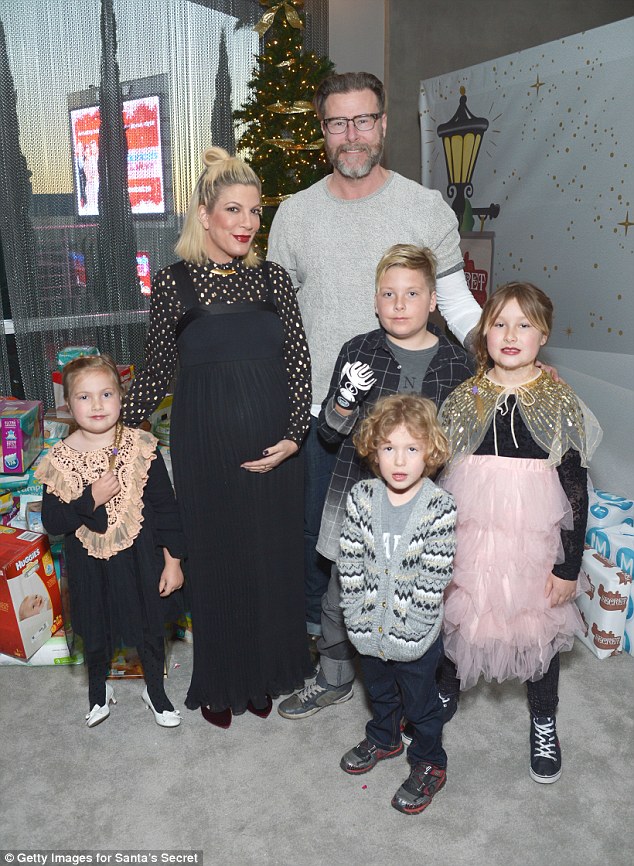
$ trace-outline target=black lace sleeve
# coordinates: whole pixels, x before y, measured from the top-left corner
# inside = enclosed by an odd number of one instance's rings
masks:
[[[572,508],[573,520],[573,528],[569,530],[562,530],[561,535],[564,552],[564,562],[553,567],[553,572],[557,577],[567,580],[576,580],[581,567],[587,521],[588,506],[587,471],[581,464],[580,454],[575,450],[571,449],[563,456],[561,463],[557,468],[560,482]]]
[[[291,413],[285,437],[301,445],[310,422],[310,411],[312,390],[311,385],[311,365],[309,352],[295,290],[287,273],[278,265],[272,262],[268,264],[272,289],[281,322],[285,332],[284,355],[289,383]]]
[[[167,393],[176,367],[177,357],[177,350],[175,338],[175,328],[181,312],[173,278],[169,269],[163,269],[156,274],[152,286],[149,325],[145,346],[144,368],[134,379],[122,406],[122,420],[127,426],[135,427],[148,418]]]

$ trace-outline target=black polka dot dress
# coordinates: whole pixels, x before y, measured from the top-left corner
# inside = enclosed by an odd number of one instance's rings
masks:
[[[175,488],[182,515],[188,554],[186,567],[194,634],[194,668],[186,704],[191,710],[205,704],[216,711],[231,707],[236,714],[244,711],[249,700],[257,707],[265,707],[267,695],[276,696],[301,687],[310,668],[306,650],[303,569],[303,469],[301,452],[265,474],[240,469],[243,462],[261,458],[263,450],[286,437],[300,443],[308,426],[311,394],[309,355],[294,290],[286,272],[272,262],[251,270],[236,262],[219,266],[211,262],[201,267],[183,263],[165,268],[155,276],[144,370],[134,383],[124,409],[126,423],[137,423],[146,418],[167,390],[178,360],[170,439]]]

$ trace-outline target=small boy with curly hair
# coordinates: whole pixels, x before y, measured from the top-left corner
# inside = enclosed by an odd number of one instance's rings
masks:
[[[355,775],[370,771],[378,761],[400,755],[404,750],[400,727],[403,715],[412,723],[414,735],[406,753],[411,773],[392,798],[392,807],[409,815],[422,812],[445,783],[447,758],[442,745],[443,709],[434,675],[443,653],[441,630],[443,614],[443,593],[452,576],[455,541],[456,508],[452,496],[435,485],[429,478],[449,457],[448,442],[438,422],[433,401],[411,394],[397,394],[380,399],[363,421],[354,439],[358,454],[367,460],[377,478],[357,482],[349,494],[341,535],[340,554],[337,563],[341,587],[341,605],[349,640],[357,650],[374,717],[366,725],[366,738],[342,757],[340,765],[345,772]]]

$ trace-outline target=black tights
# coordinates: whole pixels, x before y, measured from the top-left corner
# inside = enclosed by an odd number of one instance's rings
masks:
[[[533,716],[554,716],[558,703],[558,688],[560,665],[560,660],[558,652],[552,659],[548,670],[541,679],[535,682],[527,682],[527,694],[529,706]],[[437,675],[439,692],[444,696],[459,695],[460,682],[456,674],[456,668],[453,662],[445,656],[440,664]]]
[[[109,660],[112,654],[102,650],[94,652],[86,652],[86,662],[88,671],[89,689],[89,709],[96,705],[101,706],[105,705],[106,679],[109,669]]]
[[[175,708],[166,696],[163,683],[164,669],[164,642],[162,638],[151,636],[144,631],[144,644],[136,647],[140,658],[150,699],[156,712],[171,711]],[[105,686],[112,652],[98,651],[86,653],[86,662],[88,670],[89,688],[89,710],[95,705],[101,706],[105,704],[106,693]]]
[[[156,712],[173,711],[174,707],[167,697],[164,688],[164,670],[165,654],[163,637],[150,636],[144,631],[144,645],[136,647],[144,670],[144,676],[149,696]]]

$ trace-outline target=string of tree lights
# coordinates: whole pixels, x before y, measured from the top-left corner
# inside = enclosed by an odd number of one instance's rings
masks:
[[[263,187],[263,210],[262,227],[257,239],[261,250],[265,249],[270,225],[278,205],[289,195],[314,183],[328,173],[328,164],[323,152],[323,136],[311,102],[316,87],[335,67],[329,59],[303,50],[303,35],[305,16],[302,10],[303,0],[259,0],[268,10],[254,29],[265,39],[264,51],[257,58],[257,64],[249,84],[251,95],[240,110],[234,113],[235,120],[246,125],[237,145],[238,151],[249,163],[261,179]]]

